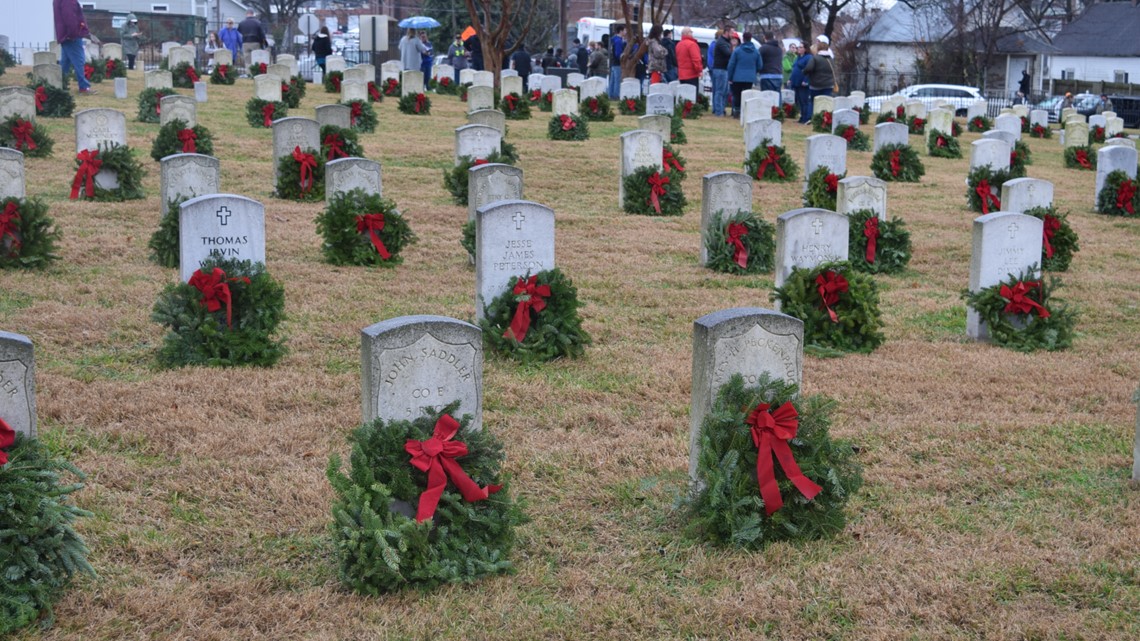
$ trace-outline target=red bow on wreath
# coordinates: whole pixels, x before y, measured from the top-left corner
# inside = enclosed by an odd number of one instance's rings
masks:
[[[684,172],[684,168],[679,162],[674,154],[669,151],[666,148],[663,152],[663,166],[665,171],[667,172],[673,169],[679,172]]]
[[[865,221],[863,233],[867,240],[867,244],[865,253],[865,257],[868,263],[874,263],[877,247],[877,239],[880,235],[879,224],[879,219],[873,216]]]
[[[155,110],[156,114],[161,114],[161,99],[167,95],[160,92],[155,92]],[[266,125],[267,127],[270,125]]]
[[[263,106],[262,112],[263,114],[263,125],[267,128],[271,128],[275,110],[275,106],[272,102]]]
[[[516,98],[514,94],[509,94],[503,99],[507,106],[507,110],[513,112],[516,108],[518,99]]]
[[[890,169],[893,177],[898,177],[901,171],[901,150],[893,150],[890,155]]]
[[[5,450],[13,445],[15,441],[15,431],[0,417],[0,466],[4,465],[8,463],[8,455]]]
[[[445,88],[449,87],[451,83],[452,82],[450,77],[445,76],[440,80],[440,84]]]
[[[849,143],[853,140],[857,131],[855,127],[848,125],[842,130],[840,135]]]
[[[379,90],[376,86],[374,82],[369,81],[367,87],[369,96],[372,101],[380,101],[382,98]]]
[[[547,103],[552,103],[552,92],[548,91],[543,96],[543,100]]]
[[[113,75],[115,67],[115,59],[112,58],[107,60],[105,64],[105,75],[110,78]]]
[[[946,139],[942,136],[936,136],[936,146],[941,148],[946,147],[948,143],[947,143]]]
[[[576,123],[571,116],[565,114],[561,114],[560,117],[562,131],[568,131],[573,129],[576,127]]]
[[[993,193],[987,180],[982,179],[977,186],[975,190],[981,201],[981,206],[983,214],[989,214],[989,203],[992,202],[996,211],[1001,209],[1000,199]]]
[[[48,98],[45,88],[42,86],[37,87],[34,95],[35,107],[37,113],[42,113],[45,104]]]
[[[1092,169],[1092,166],[1089,160],[1087,151],[1083,149],[1079,149],[1075,151],[1075,157],[1078,164],[1083,168],[1088,169]]]
[[[90,80],[93,75],[95,70],[93,66],[89,64],[84,64],[83,72],[85,79]]]
[[[1003,311],[1010,314],[1029,314],[1035,309],[1040,318],[1047,318],[1051,315],[1042,305],[1028,296],[1031,291],[1041,286],[1041,282],[1033,281],[1018,281],[1012,288],[1004,284],[999,291],[1000,296],[1008,301]]]
[[[628,111],[637,111],[637,101],[633,99],[626,99],[625,102]]]
[[[195,70],[193,66],[189,66],[191,67],[187,67],[186,75],[193,84],[199,81],[199,77]]]
[[[836,193],[838,186],[838,181],[839,179],[837,175],[829,173],[824,179],[825,188],[827,192],[832,193]]]
[[[784,116],[789,117],[792,115],[794,106],[791,104],[784,104],[783,106]]]
[[[474,161],[474,166],[478,166],[490,163],[487,159],[483,158],[479,158]]]
[[[357,120],[362,114],[362,103],[358,102],[351,103],[350,120],[350,125],[355,126]]]
[[[905,117],[905,107],[903,106],[898,106],[896,109],[896,116],[901,119]]]
[[[18,118],[11,130],[13,136],[15,140],[16,149],[22,151],[25,147],[29,150],[35,150],[37,146],[32,137],[34,129],[34,125],[29,121]]]
[[[824,110],[821,114],[821,121],[823,126],[830,129],[832,122],[832,112]]]
[[[415,101],[414,112],[419,113],[422,111],[426,97],[423,93],[418,93],[415,97]]]
[[[694,105],[692,101],[687,100],[683,103],[682,112],[682,117],[687,118],[691,113]]]
[[[1040,137],[1044,137],[1045,130],[1042,126],[1038,124],[1033,127],[1033,132],[1035,136]]]
[[[226,310],[227,327],[232,327],[232,294],[226,281],[235,282],[239,281],[249,284],[249,277],[233,278],[228,278],[222,269],[215,267],[209,275],[203,273],[200,269],[195,271],[187,283],[196,288],[203,294],[199,302],[205,306],[208,312],[218,312],[224,303]]]
[[[331,161],[337,158],[348,157],[348,153],[344,151],[342,137],[338,134],[327,134],[323,141],[323,146],[327,147],[327,160]]]
[[[334,90],[334,92],[341,92],[341,78],[338,76],[331,76],[330,80]]]
[[[1125,210],[1130,214],[1135,214],[1133,202],[1136,192],[1136,185],[1133,181],[1126,179],[1118,186],[1116,202],[1117,207]]]
[[[588,107],[591,113],[597,113],[599,109],[599,102],[597,98],[590,98],[588,101]]]
[[[378,233],[384,229],[385,221],[382,213],[374,213],[376,214],[357,215],[356,220],[357,233],[363,233],[366,231],[369,233],[371,242],[378,253],[383,260],[387,260],[392,256],[382,241]]]
[[[281,82],[281,89],[283,97],[288,95],[288,94],[291,89],[291,85],[285,82]]]
[[[748,251],[741,239],[747,235],[747,227],[741,223],[730,223],[727,228],[727,235],[726,242],[735,246],[733,260],[742,269],[747,269]]]
[[[300,150],[299,146],[296,146],[292,154],[293,159],[300,164],[300,177],[299,182],[302,194],[307,194],[312,188],[314,181],[313,171],[317,168],[317,162],[312,154],[305,153]]]
[[[653,206],[656,212],[660,215],[661,211],[659,197],[667,194],[664,185],[670,182],[669,178],[661,175],[659,172],[655,172],[649,177],[647,181],[651,188],[649,201]]]
[[[18,234],[20,217],[16,201],[9,201],[5,207],[2,214],[0,214],[0,243],[5,238],[11,238],[9,249],[9,256],[13,257],[17,255],[21,246],[21,242]]]
[[[77,158],[80,162],[80,166],[77,170],[73,183],[70,198],[74,199],[78,198],[81,187],[85,185],[84,192],[87,198],[93,197],[95,192],[94,187],[94,176],[99,173],[102,164],[102,160],[98,159],[98,150],[83,150],[77,154]]]
[[[218,70],[220,77],[224,79],[229,79],[227,78],[228,70],[228,65],[218,65]]]
[[[392,95],[398,86],[400,82],[394,78],[387,78],[386,91],[389,95]]]
[[[757,173],[757,179],[762,179],[769,165],[773,166],[778,176],[782,178],[786,177],[785,173],[780,166],[779,161],[781,159],[776,146],[767,146],[767,156],[763,159],[759,165]]]
[[[179,131],[177,134],[178,139],[182,144],[182,153],[196,153],[196,133],[191,129],[187,128]]]
[[[1054,254],[1054,250],[1051,243],[1057,231],[1060,230],[1062,224],[1060,219],[1051,215],[1047,214],[1044,216],[1043,233],[1043,240],[1046,256],[1046,258],[1052,258]]]
[[[923,128],[925,120],[921,118],[915,117],[913,121],[914,123],[914,128],[917,130]]]
[[[531,92],[530,99],[532,101],[539,101],[542,96],[541,89],[536,89]]]
[[[774,455],[787,478],[806,499],[811,500],[823,489],[805,476],[796,463],[788,442],[795,437],[798,430],[798,414],[791,402],[786,402],[774,411],[770,411],[770,405],[765,403],[759,404],[746,419],[746,424],[750,426],[751,437],[758,450],[756,469],[757,479],[767,515],[771,515],[783,507],[783,502],[775,475]]]
[[[502,485],[490,485],[482,489],[465,473],[455,459],[468,455],[467,445],[453,440],[459,428],[459,423],[446,413],[438,419],[431,438],[423,441],[408,439],[405,444],[405,451],[411,455],[410,465],[427,473],[427,488],[420,494],[416,517],[418,523],[432,518],[449,478],[466,501],[473,502],[487,499],[491,494],[501,491]]]
[[[816,280],[817,290],[822,300],[822,305],[828,313],[832,322],[837,324],[838,320],[836,312],[831,307],[838,302],[840,294],[848,291],[849,285],[846,279],[841,275],[832,270],[829,270],[817,276]]]
[[[541,313],[546,307],[546,298],[550,297],[552,293],[549,285],[537,285],[537,275],[525,279],[520,276],[512,291],[512,295],[520,299],[519,301],[509,327],[503,334],[503,338],[512,338],[520,343],[524,340],[531,322],[530,312],[532,308],[535,313]]]
[[[1010,166],[1017,166],[1019,156],[1017,151],[1011,151],[1010,158]]]

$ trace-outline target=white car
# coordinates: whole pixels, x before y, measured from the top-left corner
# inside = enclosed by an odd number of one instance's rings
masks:
[[[975,87],[956,85],[934,84],[911,85],[899,91],[895,96],[901,96],[908,100],[918,100],[926,104],[928,108],[933,106],[935,102],[941,100],[945,101],[954,107],[955,115],[964,116],[969,105],[978,100],[985,100],[979,89]],[[867,98],[868,106],[872,113],[878,113],[882,102],[893,96],[876,96]]]

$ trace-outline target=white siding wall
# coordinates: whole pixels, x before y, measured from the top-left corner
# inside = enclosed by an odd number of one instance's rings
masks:
[[[1130,83],[1140,83],[1140,57],[1088,57],[1066,56],[1051,56],[1049,67],[1049,78],[1057,80],[1062,79],[1062,72],[1067,69],[1075,69],[1075,79],[1092,82],[1099,81],[1114,82],[1114,70],[1120,70],[1128,72]]]

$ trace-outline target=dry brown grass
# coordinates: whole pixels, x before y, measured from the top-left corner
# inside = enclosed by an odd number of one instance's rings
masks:
[[[465,586],[372,599],[346,593],[337,583],[328,532],[331,492],[323,476],[329,453],[346,451],[345,434],[359,422],[359,329],[383,319],[417,312],[472,318],[473,277],[458,241],[466,209],[451,205],[440,183],[464,109],[455,98],[437,97],[429,119],[400,115],[393,99],[378,105],[379,131],[362,137],[368,155],[384,164],[385,194],[397,200],[421,239],[398,270],[335,268],[321,263],[313,221],[319,207],[271,199],[270,132],[248,128],[243,113],[251,82],[211,88],[199,118],[215,135],[225,189],[266,202],[268,267],[286,286],[290,355],[273,370],[155,370],[152,358],[163,332],[147,318],[159,291],[177,275],[148,263],[146,243],[158,221],[158,167],[146,157],[157,126],[134,123],[135,101],[116,102],[109,88],[79,105],[121,108],[130,117],[130,143],[147,159],[149,199],[124,205],[68,202],[74,135],[70,121],[44,120],[56,142],[55,158],[29,161],[29,191],[47,199],[64,236],[62,261],[46,273],[4,273],[0,290],[0,328],[29,335],[37,346],[41,432],[90,475],[78,502],[97,516],[80,524],[101,577],[80,582],[61,600],[56,627],[24,639],[753,639],[1134,639],[1140,636],[1140,501],[1127,482],[1135,408],[1127,400],[1140,378],[1140,220],[1113,220],[1091,212],[1093,175],[1063,169],[1057,141],[1030,141],[1036,160],[1030,175],[1053,181],[1083,245],[1061,292],[1084,311],[1078,341],[1064,353],[1023,355],[965,341],[961,290],[967,282],[971,219],[963,194],[967,160],[924,159],[929,173],[921,184],[890,186],[890,212],[906,219],[916,248],[910,272],[880,279],[888,342],[874,354],[805,362],[805,388],[840,400],[834,432],[859,444],[868,483],[850,505],[851,525],[835,540],[772,547],[754,555],[685,540],[674,504],[686,478],[692,320],[718,308],[767,305],[771,278],[716,275],[697,266],[700,175],[740,167],[742,144],[738,125],[712,117],[687,123],[690,213],[676,220],[624,216],[616,204],[617,133],[634,126],[631,116],[592,126],[593,139],[580,144],[546,141],[546,114],[508,125],[526,174],[526,196],[557,211],[558,263],[576,282],[594,344],[584,359],[525,369],[489,356],[485,376],[485,424],[507,443],[510,470],[534,520],[520,532],[516,575]],[[800,204],[798,184],[757,186],[754,207],[768,220]],[[788,124],[784,144],[801,164],[807,128]],[[870,154],[852,152],[848,174],[869,174]],[[329,99],[312,87],[298,116]],[[24,70],[15,68],[0,80],[17,84]]]

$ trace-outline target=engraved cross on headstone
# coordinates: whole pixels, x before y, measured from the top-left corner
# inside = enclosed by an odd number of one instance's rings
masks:
[[[521,211],[515,213],[512,219],[516,224],[516,230],[521,230],[522,224],[525,220],[525,216],[524,216]]]
[[[811,225],[813,229],[815,235],[821,235],[822,231],[823,224],[821,219],[817,218],[812,221]]]
[[[224,226],[228,225],[228,219],[232,213],[226,206],[222,206],[216,213],[216,215],[220,221],[220,225]]]
[[[1019,229],[1015,222],[1011,222],[1007,229],[1009,233],[1009,238],[1013,240],[1016,236],[1016,233]]]

